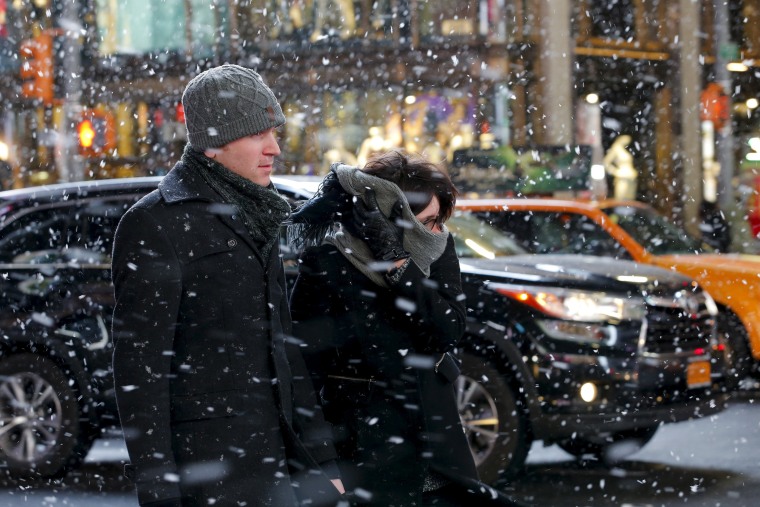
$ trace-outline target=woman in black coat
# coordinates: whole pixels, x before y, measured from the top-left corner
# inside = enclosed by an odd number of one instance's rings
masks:
[[[386,506],[426,505],[444,500],[441,493],[465,482],[482,488],[458,415],[453,384],[459,372],[456,361],[448,354],[457,344],[465,330],[465,314],[458,261],[452,240],[444,224],[453,211],[456,191],[448,177],[422,158],[391,151],[372,159],[363,170],[339,164],[334,165],[316,196],[297,211],[290,235],[297,247],[312,245],[302,254],[299,275],[290,300],[295,336],[304,342],[303,351],[317,388],[321,389],[326,418],[342,431],[343,440],[338,444],[342,479],[360,502]]]

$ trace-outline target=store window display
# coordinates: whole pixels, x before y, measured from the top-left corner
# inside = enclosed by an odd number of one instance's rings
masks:
[[[310,22],[313,16],[313,0],[291,0],[287,1],[277,0],[256,0],[243,4],[238,4],[238,25],[242,33],[253,39],[290,39],[294,41],[306,40],[310,32]]]
[[[243,39],[252,41],[273,40],[315,44],[330,43],[358,38],[365,40],[387,41],[393,38],[393,23],[397,22],[399,32],[409,32],[411,11],[393,7],[391,0],[356,1],[352,0],[250,0],[236,3],[236,26]]]
[[[388,145],[383,133],[383,129],[377,126],[373,126],[368,129],[369,135],[362,143],[357,156],[357,160],[360,167],[364,166],[369,158],[376,154],[386,151]]]
[[[638,172],[634,166],[634,161],[633,156],[627,148],[631,141],[631,136],[623,134],[617,137],[608,150],[604,158],[603,162],[606,172],[613,178],[613,194],[615,199],[628,200],[636,200],[637,188]]]
[[[424,40],[433,40],[447,37],[470,36],[475,35],[478,19],[478,2],[463,2],[459,0],[439,0],[435,2],[423,2],[420,8],[420,33]]]
[[[214,53],[216,29],[226,23],[225,13],[209,9],[206,2],[202,0],[165,0],[161,2],[150,0],[96,0],[97,24],[101,41],[98,47],[101,54],[142,54],[167,51],[190,52],[196,56],[209,56]]]
[[[354,36],[356,29],[356,15],[353,0],[314,0],[317,15],[315,18],[314,28],[310,37],[310,41],[314,43],[325,37],[337,36],[343,39],[348,39]]]
[[[449,90],[435,90],[406,100],[404,108],[403,137],[405,150],[420,153],[437,163],[451,162],[454,150],[472,146],[475,128],[474,121],[474,104],[467,96],[455,94]]]
[[[375,153],[400,148],[423,155],[445,167],[453,160],[453,151],[470,147],[477,142],[475,118],[476,101],[464,91],[439,88],[416,94],[404,94],[400,87],[374,90],[353,89],[340,92],[333,91],[286,97],[282,97],[283,108],[289,120],[283,129],[280,141],[284,148],[281,160],[283,173],[325,175],[331,162],[338,162],[361,166]]]
[[[333,136],[335,140],[335,145],[326,151],[323,155],[321,174],[327,174],[332,164],[339,162],[351,166],[359,166],[358,158],[345,147],[345,144],[342,136],[338,134]]]

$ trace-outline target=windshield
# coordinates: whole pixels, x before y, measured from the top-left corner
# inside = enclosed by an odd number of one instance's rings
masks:
[[[619,225],[639,243],[652,253],[656,255],[686,253],[704,253],[712,250],[711,248],[692,237],[684,230],[671,223],[652,209],[626,206],[613,206],[603,210],[613,221]]]
[[[524,254],[528,253],[507,235],[467,211],[456,211],[446,224],[454,239],[457,255],[461,258],[485,258],[490,259],[507,256]]]

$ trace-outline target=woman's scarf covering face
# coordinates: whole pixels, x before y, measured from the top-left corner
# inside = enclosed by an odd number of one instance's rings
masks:
[[[293,215],[294,222],[300,225],[294,232],[300,239],[300,244],[316,244],[323,240],[336,246],[352,264],[363,272],[378,285],[387,286],[384,274],[387,270],[387,263],[380,263],[375,260],[365,242],[352,236],[343,228],[331,227],[337,222],[351,218],[351,210],[344,195],[342,203],[340,193],[362,199],[367,189],[372,189],[375,193],[379,208],[385,216],[389,216],[394,203],[400,202],[402,211],[398,225],[404,228],[404,249],[411,254],[412,261],[429,277],[430,265],[442,255],[448,239],[448,231],[443,225],[441,233],[431,232],[419,221],[411,210],[406,196],[396,184],[363,172],[357,168],[342,164],[333,164],[318,193]],[[335,192],[335,178],[343,192]],[[299,244],[299,238],[294,242]]]

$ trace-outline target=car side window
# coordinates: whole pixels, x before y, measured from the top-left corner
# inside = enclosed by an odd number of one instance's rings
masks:
[[[522,211],[507,211],[489,215],[493,224],[503,230],[529,251],[533,253],[551,253],[586,254],[624,259],[630,259],[630,255],[618,243],[615,239],[590,219],[583,215],[564,212]]]
[[[109,262],[112,250],[112,242],[119,221],[135,200],[113,200],[100,200],[92,201],[77,210],[76,221],[79,232],[76,238],[76,246],[94,254],[98,257]]]
[[[536,249],[536,243],[531,240],[532,236],[532,225],[530,221],[531,216],[524,216],[520,213],[506,211],[502,212],[482,212],[476,213],[477,216],[496,228],[500,230],[513,239],[519,245],[529,252],[535,253]]]
[[[68,217],[65,209],[57,208],[48,208],[35,210],[25,214],[12,221],[0,231],[0,261],[7,263],[37,264],[43,262],[47,262],[44,257],[49,257],[51,253],[60,251],[65,244],[65,239],[67,235]]]
[[[112,200],[98,200],[55,207],[38,209],[20,216],[11,222],[0,231],[0,262],[20,264],[64,264],[81,265],[110,263],[112,240],[119,220],[135,200],[114,199]]]
[[[564,232],[562,238],[564,242],[564,251],[572,253],[630,259],[630,255],[622,248],[616,240],[597,224],[585,215],[564,213],[555,213],[558,222],[562,224]]]

